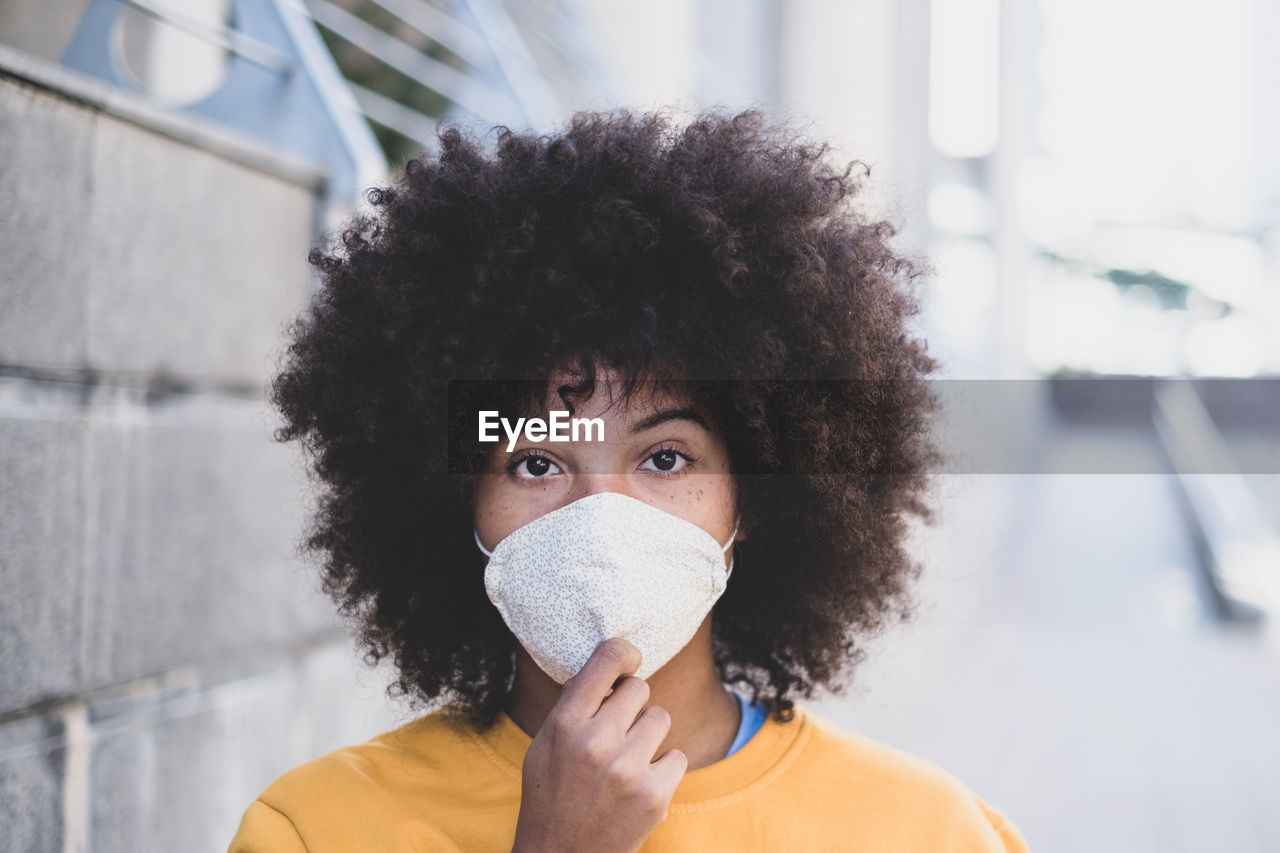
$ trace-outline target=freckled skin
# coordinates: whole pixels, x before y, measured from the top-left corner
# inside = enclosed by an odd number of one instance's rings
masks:
[[[616,372],[598,369],[595,393],[575,411],[575,417],[601,417],[605,424],[604,441],[534,442],[522,435],[509,454],[504,443],[492,450],[476,486],[475,523],[481,541],[489,551],[507,534],[545,514],[591,494],[612,491],[639,499],[701,527],[723,545],[729,540],[736,516],[736,482],[732,474],[727,444],[712,423],[712,432],[689,420],[671,420],[632,435],[631,427],[655,412],[688,404],[686,399],[641,393],[627,409],[619,405]],[[664,707],[672,716],[671,728],[657,754],[674,747],[686,752],[691,770],[723,758],[736,734],[739,717],[737,702],[720,681],[713,663],[710,612],[688,645],[649,678],[650,704]],[[522,648],[517,648],[516,680],[505,711],[530,735],[535,735],[560,694],[561,686],[544,673]],[[512,472],[506,466],[532,449],[551,462],[551,466],[520,459]],[[569,380],[569,376],[560,372],[550,377],[549,390]],[[548,393],[547,410],[563,408],[562,400]],[[672,466],[670,450],[682,455]],[[740,528],[734,541],[748,538]],[[732,554],[732,547],[725,554],[726,569]]]

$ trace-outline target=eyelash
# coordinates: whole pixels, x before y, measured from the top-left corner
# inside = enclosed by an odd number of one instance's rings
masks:
[[[665,453],[672,453],[684,459],[686,463],[678,471],[668,472],[650,469],[649,473],[655,474],[660,477],[672,479],[684,476],[692,465],[696,463],[697,459],[671,445],[661,445],[645,458],[646,462],[656,456]],[[539,477],[521,477],[516,474],[517,467],[532,458],[543,458],[553,465],[557,464],[544,454],[534,450],[526,450],[517,454],[506,465],[507,472],[513,479],[522,480],[540,480],[545,479],[546,475]]]

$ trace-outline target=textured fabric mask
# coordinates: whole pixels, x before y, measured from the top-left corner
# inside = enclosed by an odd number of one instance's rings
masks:
[[[475,542],[489,558],[484,577],[486,591],[511,631],[537,664],[561,685],[583,666],[599,641],[619,636],[635,645],[643,655],[636,676],[647,679],[686,645],[725,588],[733,560],[726,569],[724,555],[735,539],[738,524],[724,547],[697,525],[641,501],[612,491],[593,494],[544,515],[510,533],[489,552],[474,530]]]

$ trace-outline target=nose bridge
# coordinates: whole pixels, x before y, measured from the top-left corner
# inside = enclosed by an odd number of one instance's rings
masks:
[[[608,492],[614,492],[633,497],[630,491],[629,479],[622,471],[604,470],[582,471],[575,481],[572,499],[576,500],[593,495]]]

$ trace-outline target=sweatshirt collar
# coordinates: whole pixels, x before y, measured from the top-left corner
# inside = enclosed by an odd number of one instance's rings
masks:
[[[713,763],[686,773],[676,790],[668,812],[673,813],[725,804],[747,796],[768,784],[786,769],[810,737],[813,723],[805,709],[797,703],[793,719],[783,724],[769,716],[752,738],[737,751]],[[484,732],[474,732],[474,737],[505,773],[519,780],[524,756],[532,740],[505,712],[499,712],[494,725]]]

